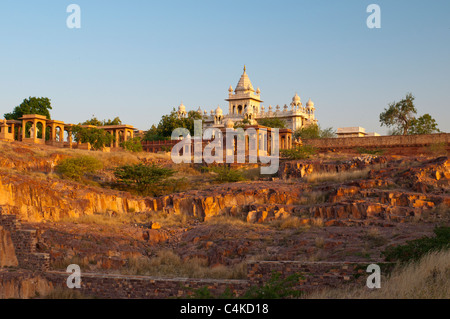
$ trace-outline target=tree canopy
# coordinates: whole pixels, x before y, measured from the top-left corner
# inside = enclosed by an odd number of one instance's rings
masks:
[[[162,117],[157,127],[153,125],[151,129],[147,131],[143,139],[147,141],[157,140],[170,139],[173,131],[177,128],[185,128],[189,130],[193,137],[194,131],[194,120],[198,120],[202,119],[202,115],[195,111],[189,111],[186,117],[179,117],[175,109],[173,109],[171,113]]]
[[[438,133],[440,132],[440,131],[437,124],[435,119],[431,117],[432,116],[428,114],[424,114],[424,115],[418,118],[413,120],[410,127],[407,134],[414,135]]]
[[[323,129],[319,126],[321,125],[313,124],[296,130],[294,133],[294,138],[309,139],[328,138],[332,138],[336,136],[336,134],[333,128],[331,127],[324,129]]]
[[[400,134],[407,135],[410,127],[415,117],[414,114],[418,114],[414,104],[415,97],[410,93],[408,93],[405,98],[398,102],[393,102],[388,105],[389,107],[380,114],[380,120],[381,126],[385,126],[393,128],[395,134]]]
[[[282,129],[286,128],[286,122],[283,120],[279,118],[261,118],[263,119],[258,119],[258,124],[264,126],[272,128],[277,128]]]
[[[92,148],[95,150],[100,150],[109,145],[116,139],[112,134],[107,133],[105,130],[97,128],[87,128],[79,126],[75,126],[71,129],[75,136],[75,141],[83,143],[90,143]]]
[[[418,118],[415,117],[417,110],[414,104],[415,97],[411,93],[407,93],[405,98],[398,102],[389,103],[388,108],[383,110],[385,111],[380,114],[380,120],[381,126],[391,127],[392,129],[391,133],[395,135],[427,134],[439,132],[436,121],[428,113]]]
[[[22,103],[18,106],[16,106],[12,112],[4,114],[4,118],[8,120],[17,120],[24,115],[29,114],[35,114],[42,115],[47,117],[47,119],[51,119],[50,112],[51,108],[51,100],[46,97],[39,97],[41,98],[33,97],[29,97],[28,99],[24,99]]]
[[[88,125],[99,126],[118,125],[122,125],[122,122],[120,118],[118,117],[115,118],[111,120],[111,119],[101,121],[99,120],[93,115],[91,119],[84,122],[79,125]]]

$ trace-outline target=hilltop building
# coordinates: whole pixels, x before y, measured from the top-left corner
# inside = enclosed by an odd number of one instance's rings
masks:
[[[316,124],[314,103],[310,99],[304,107],[297,92],[289,105],[285,104],[282,109],[277,105],[274,109],[270,104],[267,110],[262,104],[261,91],[258,87],[255,91],[244,66],[244,71],[239,80],[234,90],[232,86],[228,89],[228,98],[224,100],[228,102],[228,114],[225,114],[220,105],[214,110],[209,111],[203,110],[199,107],[197,111],[203,115],[204,128],[213,127],[222,128],[247,120],[249,125],[257,125],[259,119],[272,118],[276,118],[284,120],[286,124],[286,128],[294,131],[300,128],[308,126],[312,124]],[[182,102],[178,109],[178,115],[181,117],[187,116],[186,107]]]

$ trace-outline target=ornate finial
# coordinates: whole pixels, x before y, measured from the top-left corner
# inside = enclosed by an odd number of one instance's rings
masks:
[[[246,71],[246,65],[244,65],[244,74]]]

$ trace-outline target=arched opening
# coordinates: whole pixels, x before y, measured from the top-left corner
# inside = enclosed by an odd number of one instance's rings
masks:
[[[243,109],[242,105],[239,105],[237,109],[238,109],[238,115],[241,115],[243,111]]]
[[[68,130],[64,130],[64,142],[69,142],[69,135],[70,135]]]
[[[53,139],[52,133],[52,129],[51,126],[46,126],[46,134],[45,132],[46,139],[44,140],[48,141]]]
[[[107,147],[113,147],[112,144],[114,142],[110,142],[108,146],[107,144]],[[107,134],[112,135],[111,131],[107,131]]]
[[[37,137],[38,139],[42,139],[44,135],[43,126],[42,122],[37,122],[36,126],[37,130]]]
[[[19,141],[21,141],[22,137],[21,135],[22,131],[22,127],[16,126],[15,125],[14,132],[14,140]]]
[[[33,122],[29,121],[25,123],[25,138],[34,138],[35,136],[35,130]]]
[[[62,130],[61,127],[57,126],[55,130],[55,140],[59,142],[62,142],[63,140],[62,133],[61,135]]]

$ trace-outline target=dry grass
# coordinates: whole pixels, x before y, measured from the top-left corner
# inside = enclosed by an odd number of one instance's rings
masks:
[[[242,263],[228,267],[222,265],[210,268],[206,259],[196,258],[188,258],[183,260],[176,254],[169,250],[163,250],[158,253],[157,257],[151,258],[136,258],[128,259],[128,264],[120,270],[121,274],[132,275],[138,275],[164,277],[200,278],[221,279],[242,279],[246,277],[246,264]]]
[[[308,193],[304,195],[298,200],[297,205],[314,205],[323,203],[327,202],[328,198],[328,194],[327,192],[319,191],[314,191]]]
[[[242,218],[231,216],[227,216],[221,215],[223,216],[216,216],[205,220],[205,223],[211,225],[226,225],[238,227],[247,227],[257,225],[259,224],[250,224],[248,223]]]
[[[307,231],[310,227],[310,226],[304,222],[302,218],[296,217],[288,217],[288,218],[277,220],[272,221],[270,224],[271,226],[282,230],[289,229],[297,229],[303,231]]]
[[[70,299],[92,299],[92,297],[89,297],[84,295],[76,289],[62,288],[56,288],[51,292],[47,295],[42,298],[47,299],[61,299],[65,300]]]
[[[315,247],[318,248],[324,248],[325,240],[323,237],[316,237],[315,240]]]
[[[342,172],[335,172],[313,173],[302,178],[307,182],[310,183],[333,182],[342,182],[350,180],[362,179],[367,178],[370,169],[365,169],[363,170],[358,170]]]
[[[369,247],[370,248],[379,247],[384,245],[388,243],[388,239],[386,238],[381,234],[379,229],[375,227],[372,227],[364,234],[362,238],[366,241]]]
[[[311,219],[311,225],[315,227],[323,227],[324,225],[324,220],[321,218],[313,218],[315,219]]]
[[[320,292],[310,294],[305,298],[320,299],[450,299],[450,251],[430,253],[424,257],[417,263],[410,264],[402,268],[398,268],[387,278],[382,278],[381,285],[381,289],[377,289],[371,290],[366,287],[341,289],[327,289]]]
[[[90,225],[116,226],[133,223],[139,223],[146,222],[150,219],[149,214],[133,214],[135,213],[120,214],[110,211],[111,212],[99,213],[91,215],[84,215],[77,218],[75,217],[66,217],[61,219],[60,222],[65,223],[70,223]]]

